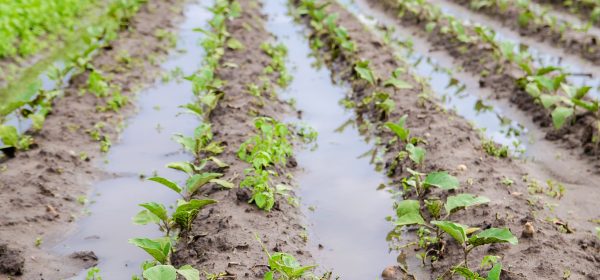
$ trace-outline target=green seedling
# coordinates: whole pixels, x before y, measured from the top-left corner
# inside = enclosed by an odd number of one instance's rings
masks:
[[[264,276],[264,280],[292,280],[303,279],[309,271],[313,270],[317,265],[303,266],[291,255],[283,252],[269,253],[265,246],[256,234],[256,238],[262,247],[265,253],[268,257],[269,270]]]
[[[90,268],[87,272],[85,280],[102,280],[102,278],[100,275],[100,270],[98,267],[94,266],[95,267]]]
[[[189,265],[185,265],[177,268],[171,265],[158,265],[150,267],[144,270],[142,276],[143,274],[144,279],[151,280],[174,280],[178,279],[178,275],[182,277],[186,280],[200,280],[200,272],[196,269]]]
[[[375,75],[369,66],[370,62],[365,60],[357,61],[353,69],[356,73],[357,77],[366,81],[367,81],[370,85],[375,86],[377,82],[377,79]]]

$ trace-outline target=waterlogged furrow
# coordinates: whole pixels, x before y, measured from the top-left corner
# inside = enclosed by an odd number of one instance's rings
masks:
[[[597,100],[586,97],[591,87],[573,87],[566,80],[567,74],[554,67],[535,68],[532,63],[531,58],[526,52],[515,52],[512,44],[497,39],[493,30],[465,25],[455,18],[439,12],[434,6],[427,4],[415,6],[416,1],[403,1],[387,0],[382,3],[370,2],[374,5],[385,6],[390,14],[394,11],[405,11],[398,18],[403,24],[416,25],[433,45],[443,48],[456,59],[460,61],[466,70],[481,77],[480,86],[491,88],[496,93],[496,97],[509,100],[525,111],[532,115],[533,119],[547,134],[546,138],[550,140],[560,140],[570,146],[579,146],[584,154],[590,159],[598,157],[598,113]]]
[[[346,104],[353,104],[365,131],[380,138],[381,147],[387,173],[394,181],[391,187],[403,189],[405,200],[395,204],[397,215],[392,222],[399,227],[390,236],[403,236],[402,247],[415,248],[425,264],[436,262],[431,277],[447,275],[453,270],[463,275],[486,255],[486,250],[479,247],[490,242],[506,242],[514,245],[494,245],[494,254],[501,255],[502,273],[518,278],[533,276],[532,270],[543,262],[554,269],[535,272],[536,277],[550,277],[562,269],[580,275],[595,275],[593,262],[582,257],[578,242],[595,238],[590,232],[564,236],[554,229],[554,225],[532,217],[531,198],[521,193],[534,178],[549,176],[531,166],[489,156],[481,149],[479,137],[462,118],[439,109],[433,98],[425,94],[427,85],[412,75],[408,66],[394,59],[393,52],[389,47],[369,34],[353,16],[334,3],[323,9],[319,2],[305,0],[295,2],[299,14],[311,29],[311,47],[317,51],[334,73],[335,77],[351,83],[353,90],[349,95]],[[526,251],[533,245],[547,256],[570,256],[567,264],[556,259],[532,260]],[[407,267],[394,266],[384,270],[384,276],[402,278]],[[500,271],[498,258],[483,273],[491,277]],[[530,225],[549,236],[529,236]],[[467,242],[465,225],[478,228]],[[405,231],[406,227],[417,230],[417,240],[411,239]],[[546,245],[550,240],[560,240],[560,251]],[[518,236],[520,232],[525,232],[518,242],[511,232]],[[538,215],[550,214],[537,207]],[[492,235],[499,238],[483,240],[484,236]],[[578,224],[588,226],[584,219],[579,219]],[[517,179],[526,174],[529,181]],[[408,265],[409,273],[416,267]],[[450,231],[452,237],[442,234]],[[460,211],[461,207],[468,207],[466,211]]]
[[[10,271],[0,270],[11,277],[17,270],[26,279],[44,278],[63,279],[94,263],[94,259],[85,254],[75,255],[76,258],[58,256],[54,253],[47,251],[64,238],[67,232],[73,228],[73,222],[82,216],[82,204],[86,204],[87,187],[93,183],[114,176],[96,165],[104,160],[103,156],[124,126],[123,118],[133,113],[132,101],[141,86],[152,83],[159,74],[158,62],[164,58],[173,41],[153,35],[155,30],[161,30],[166,35],[171,35],[183,3],[179,1],[151,1],[132,18],[128,29],[120,31],[117,40],[111,42],[110,48],[104,49],[88,62],[105,75],[111,76],[110,90],[118,91],[122,98],[109,105],[106,100],[88,92],[88,79],[91,69],[80,75],[73,76],[65,89],[65,97],[54,100],[52,114],[48,115],[43,129],[35,135],[37,144],[30,150],[17,153],[14,158],[1,163],[0,204],[1,211],[0,220],[0,245],[8,244],[8,248],[20,250],[7,255],[14,263]],[[126,60],[118,59],[128,53]]]
[[[548,4],[557,9],[577,16],[584,21],[600,26],[600,3],[594,0],[569,1],[561,0],[534,0],[541,4]]]
[[[392,201],[394,197],[387,189],[380,186],[387,181],[383,173],[377,170],[372,153],[376,140],[360,134],[354,113],[340,104],[351,87],[345,84],[335,84],[331,79],[329,69],[322,67],[316,68],[318,54],[311,52],[301,24],[295,23],[293,18],[288,14],[287,0],[264,1],[264,11],[269,19],[267,27],[289,50],[289,63],[293,80],[283,93],[283,97],[293,99],[296,109],[301,112],[300,119],[314,127],[318,135],[315,147],[309,150],[297,151],[297,161],[303,172],[295,176],[300,186],[299,194],[308,219],[307,236],[308,242],[320,271],[330,270],[341,279],[375,279],[386,266],[396,264],[397,252],[390,252],[386,236],[394,227],[384,218],[393,215]],[[360,207],[349,207],[349,205],[360,205]]]
[[[536,37],[539,41],[546,41],[563,48],[567,52],[573,52],[590,61],[597,65],[600,64],[600,49],[597,44],[598,37],[593,34],[585,32],[584,27],[578,27],[568,22],[563,21],[549,14],[541,12],[534,8],[529,1],[512,1],[492,0],[486,1],[464,0],[452,0],[475,11],[481,12],[500,21],[504,24],[518,31],[523,35]]]

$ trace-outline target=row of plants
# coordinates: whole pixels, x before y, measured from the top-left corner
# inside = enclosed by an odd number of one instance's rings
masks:
[[[575,0],[577,1],[569,0],[536,0],[537,2],[551,4],[562,9],[564,9],[570,13],[580,16],[583,19],[597,25],[600,21],[600,3],[596,0]]]
[[[163,237],[154,239],[146,238],[130,238],[130,243],[146,251],[153,259],[142,264],[142,278],[149,280],[174,280],[178,278],[178,274],[187,280],[200,280],[200,272],[190,265],[183,265],[178,268],[172,264],[171,258],[174,253],[175,244],[190,230],[193,222],[204,207],[218,202],[212,199],[206,198],[199,199],[193,198],[207,184],[214,183],[226,188],[234,187],[232,183],[221,179],[222,173],[204,171],[208,163],[212,162],[221,168],[229,166],[216,157],[225,150],[220,143],[213,140],[211,126],[207,121],[209,114],[216,106],[222,95],[221,89],[223,82],[215,77],[215,72],[219,66],[229,34],[226,28],[226,20],[239,16],[239,5],[236,1],[222,0],[217,0],[211,9],[213,16],[209,23],[211,30],[195,29],[205,35],[201,43],[206,52],[201,69],[185,78],[190,81],[197,101],[181,106],[186,112],[196,115],[202,123],[195,130],[193,136],[175,135],[173,140],[182,145],[183,149],[193,155],[194,159],[190,162],[171,162],[166,167],[186,173],[185,186],[163,177],[157,176],[148,179],[164,186],[178,193],[181,197],[172,208],[155,202],[140,204],[143,209],[133,218],[133,223],[142,225],[151,224],[157,225],[160,231],[164,233]],[[174,209],[170,214],[167,208]],[[138,275],[134,279],[140,279]]]
[[[491,75],[502,74],[512,79],[517,90],[526,92],[530,97],[532,101],[545,111],[552,120],[554,128],[558,130],[569,124],[574,124],[582,119],[581,115],[591,115],[595,121],[592,143],[598,145],[600,113],[598,100],[591,98],[589,94],[591,87],[587,86],[576,87],[570,84],[567,80],[569,73],[557,66],[537,67],[531,55],[519,49],[515,44],[498,39],[495,32],[491,29],[480,25],[467,25],[452,16],[444,14],[439,8],[423,0],[393,0],[389,2],[400,11],[399,17],[415,18],[422,22],[426,32],[430,34],[438,34],[460,45],[458,49],[459,54],[464,54],[470,50],[475,49],[480,50],[486,58],[492,61],[491,67],[479,66],[483,68],[479,74],[484,78]],[[517,69],[519,74],[515,75],[511,69]]]
[[[508,0],[455,0],[455,1],[476,11],[481,11],[505,21],[514,27],[531,35],[538,36],[540,40],[544,40],[550,37],[553,43],[566,49],[565,50],[578,52],[583,57],[588,59],[594,63],[598,63],[600,50],[594,42],[599,39],[594,35],[586,33],[593,23],[590,22],[583,26],[579,26],[571,22],[560,19],[556,16],[551,14],[549,10],[533,3],[529,0],[510,1]]]
[[[214,139],[208,119],[211,112],[225,93],[221,90],[225,82],[221,80],[215,74],[221,65],[221,59],[226,50],[236,51],[244,48],[243,44],[231,36],[227,30],[227,21],[239,17],[241,12],[241,6],[236,0],[217,0],[211,10],[214,16],[209,22],[210,30],[195,29],[205,35],[201,43],[206,52],[202,68],[186,78],[192,82],[194,92],[198,99],[196,103],[190,103],[181,107],[187,112],[198,116],[204,123],[199,126],[192,137],[176,135],[174,139],[196,158],[193,162],[172,162],[167,167],[184,172],[188,177],[183,186],[164,177],[153,177],[148,179],[159,183],[180,194],[182,198],[170,209],[175,209],[170,215],[165,206],[155,202],[146,203],[139,205],[144,209],[134,217],[134,224],[156,224],[165,236],[157,239],[141,238],[133,238],[130,242],[146,251],[154,259],[142,265],[144,279],[153,280],[176,280],[178,274],[187,280],[200,279],[200,272],[189,265],[184,265],[177,268],[170,261],[177,240],[185,237],[202,208],[218,202],[209,198],[195,199],[203,186],[213,183],[223,188],[235,188],[234,183],[221,179],[224,173],[204,172],[208,162],[222,170],[226,169],[228,165],[216,157],[224,151],[224,147]],[[267,211],[271,209],[275,202],[275,193],[284,195],[288,187],[279,184],[272,189],[270,176],[277,176],[276,169],[271,169],[277,164],[285,163],[286,158],[292,154],[292,147],[288,140],[290,136],[287,125],[266,117],[255,118],[255,126],[259,132],[243,143],[238,152],[239,158],[252,164],[252,168],[246,169],[246,176],[240,183],[241,188],[252,188],[253,195],[250,202]],[[292,255],[282,252],[271,253],[262,245],[268,260],[269,270],[264,276],[265,280],[280,279],[300,279],[316,266],[302,266]],[[272,62],[265,70],[265,74],[278,73],[278,83],[283,86],[289,84],[290,77],[286,70],[284,61],[287,50],[281,45],[271,45],[266,43],[262,45],[262,50],[272,58]],[[208,279],[220,279],[221,274],[207,274]]]
[[[388,144],[397,145],[400,150],[395,157],[395,164],[391,164],[388,168],[392,169],[403,163],[409,175],[401,180],[405,199],[395,205],[397,217],[393,222],[398,227],[413,227],[417,229],[419,240],[415,243],[422,259],[434,262],[441,257],[446,249],[446,235],[452,238],[461,249],[464,256],[463,260],[455,264],[443,274],[458,274],[467,279],[484,279],[469,267],[469,254],[476,248],[487,244],[500,243],[517,244],[517,239],[508,228],[488,228],[483,230],[452,221],[453,214],[468,207],[489,203],[489,198],[466,193],[449,195],[460,190],[459,180],[444,170],[425,171],[426,141],[422,138],[413,136],[407,125],[408,116],[404,115],[397,122],[385,121],[396,107],[386,88],[401,90],[411,89],[415,86],[401,78],[406,69],[398,68],[386,79],[380,79],[370,67],[370,62],[362,59],[357,51],[357,46],[348,34],[347,30],[337,22],[338,15],[327,10],[328,3],[315,0],[297,0],[297,16],[306,19],[313,31],[309,38],[314,49],[329,52],[334,60],[341,58],[352,66],[352,74],[357,81],[362,81],[361,88],[369,90],[373,93],[364,98],[356,106],[372,106],[376,111],[376,120],[381,134],[391,131],[395,136]],[[487,273],[487,279],[499,279],[502,267],[497,256],[486,256],[483,261],[485,265],[491,267]]]
[[[6,155],[13,156],[16,150],[27,150],[35,142],[31,135],[19,132],[15,126],[6,124],[7,118],[11,116],[31,120],[33,133],[42,130],[47,114],[51,114],[54,100],[64,95],[65,81],[74,76],[87,75],[87,81],[84,88],[80,89],[80,94],[89,93],[106,100],[106,105],[98,108],[99,111],[113,110],[117,111],[126,104],[127,98],[121,94],[121,90],[115,85],[110,85],[110,79],[99,69],[93,65],[92,60],[100,50],[110,45],[113,40],[117,39],[119,32],[127,28],[129,22],[146,0],[122,0],[113,2],[109,7],[106,19],[101,25],[90,27],[81,35],[80,39],[86,46],[83,51],[70,55],[63,65],[58,64],[49,68],[47,76],[53,83],[53,89],[42,89],[42,81],[38,80],[29,85],[13,100],[0,105],[0,140],[3,144],[0,148]]]

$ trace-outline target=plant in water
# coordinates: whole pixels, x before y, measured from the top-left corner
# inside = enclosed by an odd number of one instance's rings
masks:
[[[265,253],[268,257],[269,270],[264,276],[264,280],[294,280],[301,279],[306,276],[307,273],[317,267],[316,265],[306,266],[302,266],[296,259],[296,258],[289,254],[281,252],[278,252],[271,254],[267,249],[258,236],[255,236],[258,241],[261,245]]]

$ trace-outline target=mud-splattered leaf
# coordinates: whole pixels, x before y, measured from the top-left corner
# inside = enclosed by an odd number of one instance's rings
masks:
[[[550,108],[559,102],[561,97],[556,95],[545,94],[541,94],[539,97],[541,102],[544,107],[544,108],[548,109]]]
[[[447,190],[459,188],[459,182],[457,178],[451,175],[444,171],[439,172],[433,172],[428,174],[425,179],[424,184],[426,186],[432,186]]]
[[[419,201],[415,200],[404,200],[399,202],[396,208],[397,220],[393,223],[396,225],[401,226],[417,224],[424,224],[425,222],[420,213],[420,205]]]
[[[210,182],[213,183],[217,184],[223,187],[223,188],[230,189],[234,187],[235,185],[231,182],[221,179],[211,179]]]
[[[491,228],[481,232],[470,237],[468,241],[470,245],[477,246],[494,243],[504,243],[506,242],[514,245],[518,244],[518,239],[513,235],[509,229],[505,228],[499,229],[501,228]]]
[[[485,278],[480,277],[478,273],[472,271],[468,268],[463,266],[458,266],[453,268],[452,267],[452,272],[459,275],[463,276],[465,280],[485,280]]]
[[[490,202],[489,198],[482,196],[477,196],[470,194],[457,194],[459,195],[449,196],[446,201],[445,208],[447,213],[453,213],[461,208],[465,208],[467,207]]]
[[[203,199],[201,200],[197,199],[193,199],[185,203],[185,201],[180,203],[173,214],[173,220],[183,228],[189,229],[193,220],[195,219],[201,209],[208,205],[213,204],[218,202],[216,200],[208,199]]]
[[[458,242],[462,245],[466,242],[467,238],[466,231],[468,227],[464,225],[447,221],[433,221],[430,223],[437,226],[441,229],[447,233],[451,236]]]
[[[244,49],[244,45],[238,40],[234,38],[230,38],[227,42],[227,46],[229,49],[236,50]]]
[[[174,182],[162,177],[156,176],[157,177],[152,177],[148,179],[148,180],[156,182],[161,184],[173,190],[178,193],[181,193],[182,189],[178,184]]]

